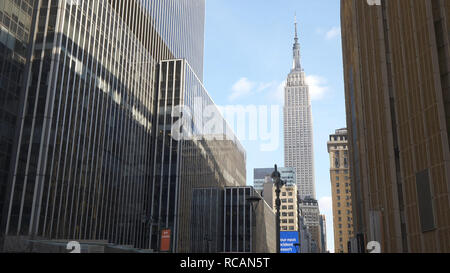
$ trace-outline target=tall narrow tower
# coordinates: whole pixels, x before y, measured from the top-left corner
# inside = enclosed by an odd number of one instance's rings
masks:
[[[301,199],[308,197],[315,199],[313,144],[312,114],[309,88],[305,81],[305,73],[301,66],[301,60],[300,47],[297,28],[297,20],[295,20],[295,42],[293,48],[293,67],[287,79],[285,91],[284,121],[285,159],[285,166],[294,168],[296,175],[296,181],[298,188],[299,195]]]

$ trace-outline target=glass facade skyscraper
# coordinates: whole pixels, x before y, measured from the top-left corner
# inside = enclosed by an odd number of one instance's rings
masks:
[[[218,253],[223,252],[224,238],[223,230],[224,232],[224,190],[219,188],[198,188],[193,190],[191,213],[190,253]]]
[[[259,193],[253,187],[242,187],[211,188],[197,188],[193,190],[193,195],[191,215],[191,252],[198,253],[276,253],[276,223],[275,214],[269,204],[264,201]]]
[[[4,215],[3,210],[7,207],[6,202],[8,179],[12,165],[11,161],[16,140],[15,134],[20,114],[20,101],[23,100],[23,92],[25,81],[25,71],[28,60],[29,37],[32,30],[34,1],[30,0],[26,1],[1,0],[0,5],[0,223]],[[4,233],[5,226],[0,224],[0,234]],[[2,236],[0,235],[0,246]]]
[[[21,236],[50,239],[102,240],[117,244],[132,245],[138,248],[150,248],[150,224],[155,136],[157,69],[160,59],[185,58],[192,63],[196,74],[202,75],[205,0],[130,0],[126,1],[86,0],[7,1],[0,2],[0,70],[0,122],[2,127],[0,180],[1,232],[5,249],[18,250],[16,240]]]
[[[190,244],[190,224],[192,197],[192,192],[194,188],[237,186],[244,186],[246,182],[246,156],[245,151],[222,116],[190,65],[184,60],[162,61],[158,72],[159,80],[157,114],[157,135],[155,139],[153,187],[151,191],[151,248],[156,249],[160,243],[160,230],[168,229],[172,230],[171,250],[175,252],[189,252]]]
[[[276,219],[275,214],[272,209],[261,197],[258,192],[251,187],[230,187],[225,189],[224,198],[224,252],[241,253],[249,252],[252,253],[277,253],[276,230]]]
[[[155,27],[161,38],[176,58],[182,57],[187,60],[199,79],[203,81],[204,30],[205,16],[205,0],[164,0],[142,1],[151,12]]]

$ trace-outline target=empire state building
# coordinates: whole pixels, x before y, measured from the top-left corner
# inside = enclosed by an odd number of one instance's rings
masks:
[[[295,42],[293,48],[293,67],[287,79],[285,90],[284,123],[284,144],[285,166],[294,168],[296,173],[296,182],[300,198],[304,199],[308,197],[315,199],[314,170],[312,113],[309,87],[305,81],[305,73],[301,66],[301,60],[300,47],[297,30],[297,22],[295,22]]]

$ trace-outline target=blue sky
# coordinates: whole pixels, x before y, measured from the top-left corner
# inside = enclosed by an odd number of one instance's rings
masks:
[[[294,16],[296,12],[299,25],[299,36],[301,45],[302,63],[310,85],[313,112],[315,170],[317,199],[320,201],[321,211],[327,218],[328,249],[334,251],[334,244],[332,223],[331,190],[329,171],[329,159],[327,151],[327,142],[329,135],[336,129],[346,127],[341,40],[340,35],[340,5],[338,0],[323,0],[317,1],[301,0],[207,0],[206,12],[204,84],[217,105],[280,105],[280,118],[277,130],[280,142],[276,151],[266,152],[262,150],[260,141],[242,140],[247,153],[247,184],[253,185],[253,169],[284,165],[282,115],[283,95],[283,84],[292,66],[292,49],[294,34]]]

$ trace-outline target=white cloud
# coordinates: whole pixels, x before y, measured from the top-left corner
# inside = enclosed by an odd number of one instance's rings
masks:
[[[327,84],[327,79],[321,76],[317,75],[307,75],[306,78],[306,82],[309,86],[311,100],[319,100],[324,99],[326,95],[330,88]],[[270,84],[271,91],[268,96],[268,99],[272,101],[273,103],[283,105],[284,103],[284,96],[286,81],[283,81],[277,85],[276,83]]]
[[[245,77],[243,77],[235,83],[232,87],[232,93],[229,97],[229,100],[232,101],[236,100],[236,99],[245,97],[250,95],[250,94],[262,92],[276,85],[276,83],[274,82],[254,82]]]
[[[332,27],[329,31],[326,32],[325,38],[328,40],[330,40],[337,37],[341,34],[341,29],[342,28],[334,26],[336,27]]]
[[[320,210],[322,213],[325,212],[331,212],[332,214],[332,197],[322,197],[321,199],[320,197],[319,204]]]
[[[276,104],[283,105],[284,103],[284,93],[285,89],[286,81],[280,82],[277,86],[276,82],[272,87],[277,87],[272,89],[268,96],[268,99],[272,102]]]
[[[255,91],[260,92],[261,92],[272,87],[277,84],[274,82],[271,82],[267,83],[259,83],[258,86],[257,90]]]
[[[271,82],[258,82],[252,81],[245,77],[241,77],[232,87],[232,92],[228,99],[231,101],[235,101],[239,99],[251,96],[256,96],[264,92],[269,100],[273,103],[283,105],[284,103],[284,96],[286,81],[280,82],[273,81]],[[306,78],[306,82],[309,86],[311,100],[319,100],[324,99],[326,95],[330,88],[327,84],[327,79],[321,76],[317,75],[307,75]]]
[[[306,81],[309,86],[311,100],[319,100],[324,98],[326,93],[329,89],[330,88],[326,85],[328,80],[321,76],[315,75],[309,75],[307,76],[306,77]]]
[[[242,97],[248,95],[252,91],[255,86],[255,83],[248,80],[247,78],[243,77],[237,82],[233,85],[232,89],[233,93],[231,94],[229,98],[230,100],[234,100],[240,97]]]

